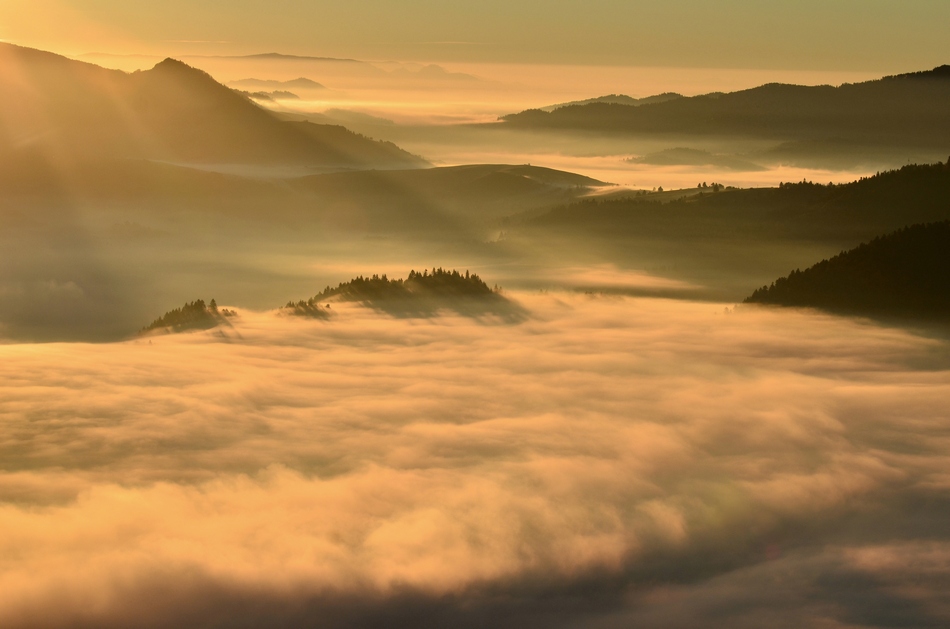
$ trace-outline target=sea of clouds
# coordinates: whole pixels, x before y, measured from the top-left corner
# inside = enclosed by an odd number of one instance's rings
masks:
[[[944,338],[809,312],[654,299],[570,294],[513,295],[531,315],[519,323],[454,316],[400,320],[358,306],[336,305],[328,322],[242,310],[230,328],[104,344],[0,344],[0,627],[399,627],[924,627],[950,624],[950,346]]]

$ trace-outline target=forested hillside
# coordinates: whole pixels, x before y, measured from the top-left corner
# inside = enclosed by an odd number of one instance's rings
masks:
[[[936,320],[950,323],[950,220],[938,223],[917,224],[874,239],[856,248],[820,262],[805,270],[797,270],[754,292],[745,302],[787,306],[814,307],[840,313]]]

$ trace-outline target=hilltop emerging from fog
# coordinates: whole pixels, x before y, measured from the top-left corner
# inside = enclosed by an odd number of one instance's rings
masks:
[[[431,317],[444,310],[467,316],[497,315],[509,321],[519,321],[524,315],[522,309],[502,295],[498,287],[490,288],[477,274],[437,268],[421,272],[411,271],[406,279],[391,279],[386,275],[360,276],[332,287],[328,286],[318,294],[306,300],[290,301],[279,311],[295,316],[328,320],[333,310],[331,304],[345,302],[357,303],[394,316],[405,317]],[[227,319],[237,314],[230,309],[219,309],[214,299],[208,304],[199,299],[167,312],[142,329],[141,334],[157,331],[176,332],[211,329],[226,323]]]
[[[386,274],[367,277],[359,276],[336,287],[327,286],[322,292],[305,301],[287,302],[285,309],[295,315],[325,318],[330,308],[328,302],[356,302],[396,316],[431,316],[444,309],[467,315],[503,314],[511,316],[518,310],[513,303],[502,296],[497,288],[492,289],[476,274],[438,268],[421,272],[411,271],[406,279],[389,279]]]
[[[803,271],[797,270],[755,291],[745,302],[786,306],[813,307],[846,314],[923,319],[950,322],[950,220],[938,223],[917,224],[874,239],[856,248],[822,261]]]
[[[142,329],[142,333],[164,330],[171,332],[178,332],[211,329],[225,322],[227,317],[234,316],[234,312],[227,309],[219,309],[214,298],[207,304],[200,299],[195,301],[186,303],[181,307],[167,312]]]

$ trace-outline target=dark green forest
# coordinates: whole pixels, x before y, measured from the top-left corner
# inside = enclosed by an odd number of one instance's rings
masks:
[[[210,329],[220,325],[227,317],[234,316],[234,312],[227,309],[219,309],[214,298],[207,305],[202,299],[188,302],[181,307],[169,311],[141,330],[142,333],[165,328],[175,332]]]
[[[284,314],[317,319],[328,319],[332,312],[332,302],[356,302],[397,317],[431,317],[443,310],[450,310],[462,315],[475,317],[494,315],[511,322],[523,320],[524,313],[521,308],[501,295],[499,287],[490,288],[477,274],[439,268],[418,272],[412,269],[406,279],[391,279],[386,275],[360,276],[332,287],[328,286],[318,294],[306,300],[289,301],[280,309]],[[227,309],[219,309],[214,299],[208,304],[199,299],[165,313],[139,332],[144,333],[162,329],[178,332],[211,329],[225,322],[237,313]]]
[[[419,271],[411,270],[406,279],[391,279],[386,275],[359,276],[334,287],[327,286],[324,290],[310,299],[287,303],[283,309],[292,315],[320,318],[328,317],[332,309],[330,302],[356,302],[397,317],[432,317],[442,310],[450,310],[462,315],[475,317],[494,315],[510,321],[521,320],[524,316],[522,309],[501,295],[499,289],[489,287],[477,274],[444,269],[440,267]]]
[[[496,294],[480,277],[467,271],[463,274],[456,270],[446,270],[442,268],[433,268],[431,272],[427,269],[420,273],[412,269],[406,279],[389,279],[386,274],[367,277],[359,276],[349,281],[340,283],[335,289],[329,286],[310,300],[317,302],[333,297],[343,301],[372,301],[390,299],[411,299],[423,297],[491,297]]]
[[[797,269],[769,285],[757,290],[744,302],[787,306],[812,307],[847,314],[950,321],[950,220],[937,223],[917,224],[874,239],[856,248],[822,261],[803,271]]]

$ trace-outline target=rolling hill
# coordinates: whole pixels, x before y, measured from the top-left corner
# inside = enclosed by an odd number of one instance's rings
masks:
[[[594,189],[608,184],[578,174],[526,165],[478,164],[426,169],[331,173],[299,178],[287,182],[288,187],[302,195],[318,200],[321,211],[331,215],[333,224],[349,229],[354,228],[393,234],[419,230],[463,234],[482,240],[488,232],[496,231],[501,219],[516,212],[539,211],[575,200]]]
[[[824,260],[803,271],[797,270],[755,291],[745,302],[786,306],[812,307],[845,314],[922,319],[950,322],[950,220],[937,223],[917,224],[874,239],[855,248]]]
[[[839,140],[946,147],[950,139],[950,66],[944,65],[930,71],[886,77],[878,80],[838,86],[806,86],[771,84],[732,93],[716,93],[649,103],[625,103],[614,100],[574,104],[547,111],[535,109],[502,117],[506,125],[516,128],[587,131],[605,133],[643,133],[747,136],[768,139],[801,141],[832,138]]]
[[[609,185],[581,175],[534,166],[480,165],[398,170],[363,170],[274,179],[250,177],[143,159],[87,159],[59,169],[41,151],[23,150],[11,155],[0,155],[0,211],[0,226],[9,227],[16,208],[31,208],[27,218],[36,224],[57,220],[59,207],[86,207],[95,213],[117,207],[125,218],[186,213],[195,218],[202,215],[228,216],[276,225],[304,221],[361,233],[386,231],[392,234],[436,230],[442,233],[469,234],[470,227],[482,228],[517,211],[538,211],[575,200],[593,189]]]
[[[262,90],[291,90],[295,89],[302,90],[323,90],[327,89],[325,86],[308,78],[301,77],[299,78],[285,81],[275,80],[267,80],[252,78],[232,81],[227,84],[232,87],[253,91]]]
[[[669,92],[661,94],[642,98],[636,98],[621,94],[613,94],[587,99],[557,104],[539,108],[543,111],[550,112],[564,107],[573,106],[580,106],[597,103],[604,104],[617,104],[631,106],[640,106],[646,104],[662,102],[678,99],[684,97],[676,93]]]
[[[4,43],[0,45],[0,87],[5,97],[0,104],[0,153],[31,148],[41,150],[55,160],[65,162],[104,157],[129,157],[188,163],[299,164],[319,169],[406,168],[427,166],[427,162],[386,142],[379,142],[350,132],[343,127],[281,120],[242,95],[216,82],[210,75],[169,58],[149,70],[127,74],[45,52]]]
[[[808,264],[910,224],[950,220],[950,163],[907,166],[841,185],[825,185],[809,182],[787,183],[775,188],[676,191],[614,198],[602,197],[579,200],[545,212],[511,218],[505,230],[510,246],[558,251],[558,260],[568,259],[604,261],[634,269],[642,269],[708,288],[704,296],[715,299],[740,300],[748,295],[749,287],[763,284],[794,267]]]
[[[910,165],[846,184],[826,185],[811,182],[785,183],[775,188],[729,189],[718,192],[680,195],[669,201],[662,200],[664,194],[646,194],[632,197],[581,200],[552,210],[531,220],[528,226],[570,229],[578,233],[606,232],[615,235],[626,233],[652,237],[711,238],[741,234],[760,239],[805,238],[811,239],[866,238],[913,223],[938,221],[950,218],[950,162],[925,165]]]

